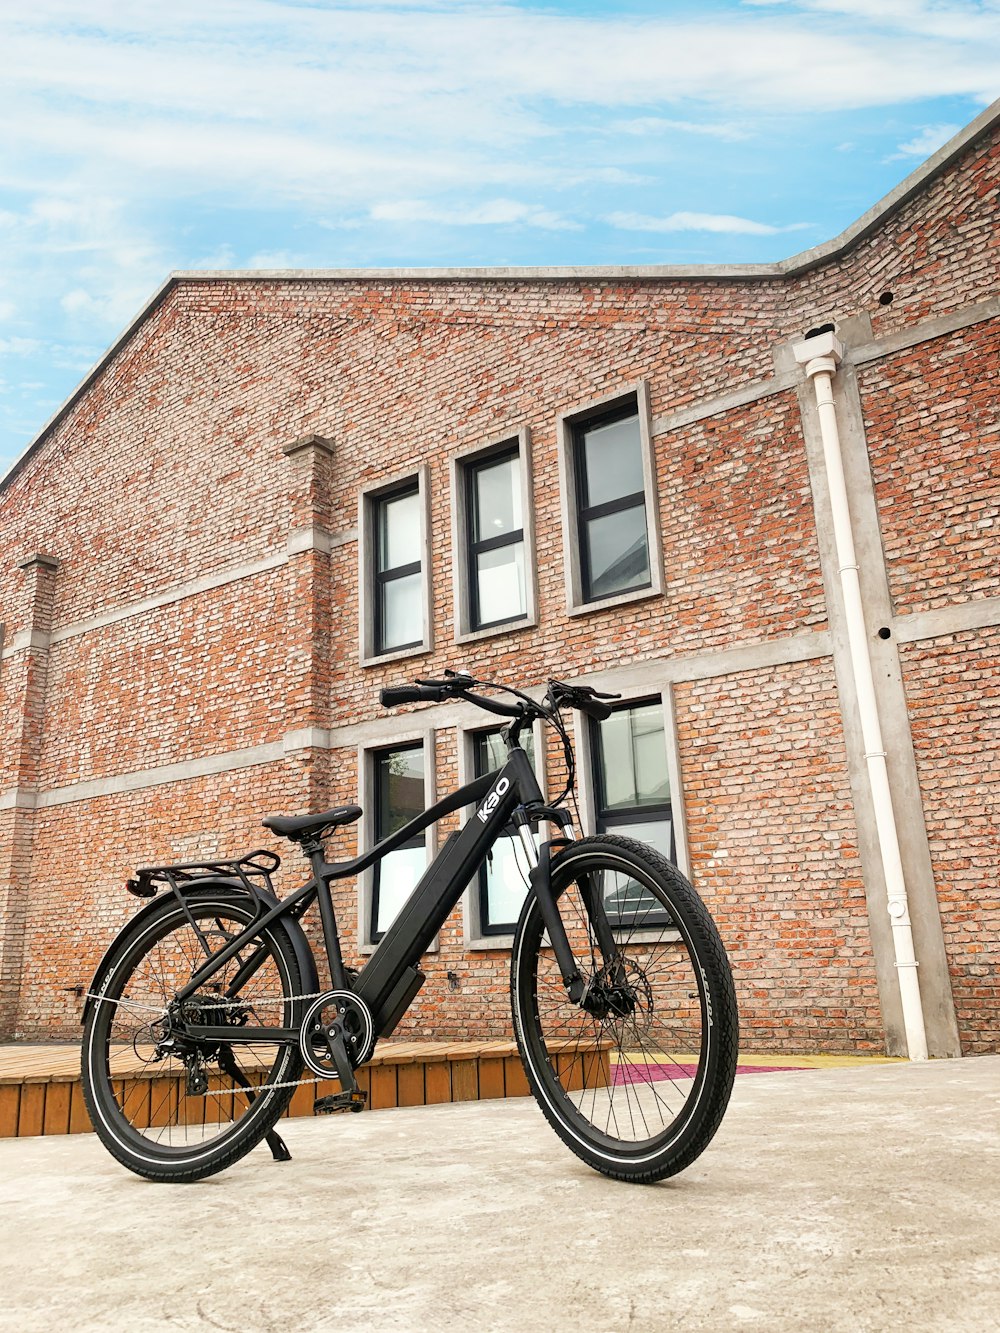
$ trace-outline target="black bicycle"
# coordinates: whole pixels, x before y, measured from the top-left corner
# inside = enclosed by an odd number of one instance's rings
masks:
[[[127,887],[148,902],[113,941],[88,992],[84,1010],[83,1085],[94,1129],[124,1166],[155,1181],[192,1181],[225,1169],[265,1139],[278,1159],[290,1156],[274,1128],[299,1083],[338,1080],[339,1092],[316,1099],[315,1111],[361,1110],[365,1100],[354,1073],[395,1028],[425,980],[417,965],[500,837],[512,836],[523,850],[529,883],[512,950],[511,996],[515,1036],[531,1090],[556,1133],[587,1164],[614,1178],[648,1183],[674,1174],[692,1163],[711,1141],[726,1110],[735,1074],[738,1022],[731,970],[717,930],[704,904],[676,867],[647,845],[617,835],[576,839],[565,803],[574,788],[573,748],[560,710],[569,706],[601,720],[610,715],[609,695],[552,680],[541,702],[516,689],[449,672],[445,678],[381,690],[383,706],[459,698],[510,720],[502,731],[508,757],[503,767],[464,786],[352,861],[329,863],[322,842],[335,830],[360,818],[361,808],[349,805],[306,817],[267,817],[263,826],[298,844],[311,863],[311,880],[279,902],[269,880],[280,859],[267,850],[237,860],[141,868]],[[330,883],[366,870],[442,817],[472,805],[475,813],[449,837],[360,971],[343,963]],[[553,726],[563,743],[568,781],[558,800],[547,805],[519,736],[537,718]],[[323,991],[300,917],[317,901],[332,987]],[[512,701],[474,692],[473,687],[505,692]],[[540,825],[552,825],[555,836],[538,842]]]

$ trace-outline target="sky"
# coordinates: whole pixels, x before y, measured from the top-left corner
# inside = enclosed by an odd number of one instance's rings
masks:
[[[1000,0],[650,0],[481,3],[475,0],[197,0],[0,0],[0,475],[4,473],[173,270],[747,263],[782,259],[836,236],[1000,95]]]

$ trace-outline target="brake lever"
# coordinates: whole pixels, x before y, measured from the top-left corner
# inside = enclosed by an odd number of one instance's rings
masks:
[[[449,690],[464,689],[477,683],[473,677],[464,673],[458,673],[445,669],[445,679],[426,678],[417,680],[417,684],[426,685]]]

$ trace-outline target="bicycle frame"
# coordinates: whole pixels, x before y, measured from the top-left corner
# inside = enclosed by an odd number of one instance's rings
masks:
[[[571,840],[565,836],[543,844],[538,855],[527,828],[541,818],[571,833],[571,820],[567,811],[547,807],[527,755],[520,746],[509,744],[505,766],[464,786],[355,859],[337,864],[327,863],[319,843],[302,845],[312,860],[313,878],[250,924],[204,964],[175,996],[179,1003],[196,993],[265,926],[284,917],[298,918],[318,898],[333,989],[350,990],[365,1003],[373,1017],[377,1037],[391,1032],[425,979],[415,968],[508,824],[514,824],[531,859],[530,890],[538,896],[550,938],[568,987],[579,978],[564,928],[549,889],[548,874],[551,848]],[[359,873],[450,812],[471,804],[478,807],[465,825],[447,839],[356,978],[349,982],[343,965],[330,883]],[[298,1042],[299,1028],[186,1025],[185,1032],[191,1039],[244,1044]],[[235,994],[262,962],[262,949],[241,966],[227,990]],[[595,903],[598,933],[607,958],[615,951],[604,910]]]

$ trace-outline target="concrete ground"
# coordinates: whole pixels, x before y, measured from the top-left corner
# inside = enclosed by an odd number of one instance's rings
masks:
[[[190,1186],[152,1185],[120,1169],[92,1135],[0,1141],[0,1326],[16,1330],[386,1330],[474,1329],[561,1330],[850,1330],[1000,1330],[1000,1055],[921,1065],[885,1064],[741,1076],[717,1140],[687,1173],[651,1188],[618,1184],[593,1173],[566,1150],[529,1100],[457,1104],[283,1123],[294,1161],[277,1165],[263,1146],[224,1174]]]

